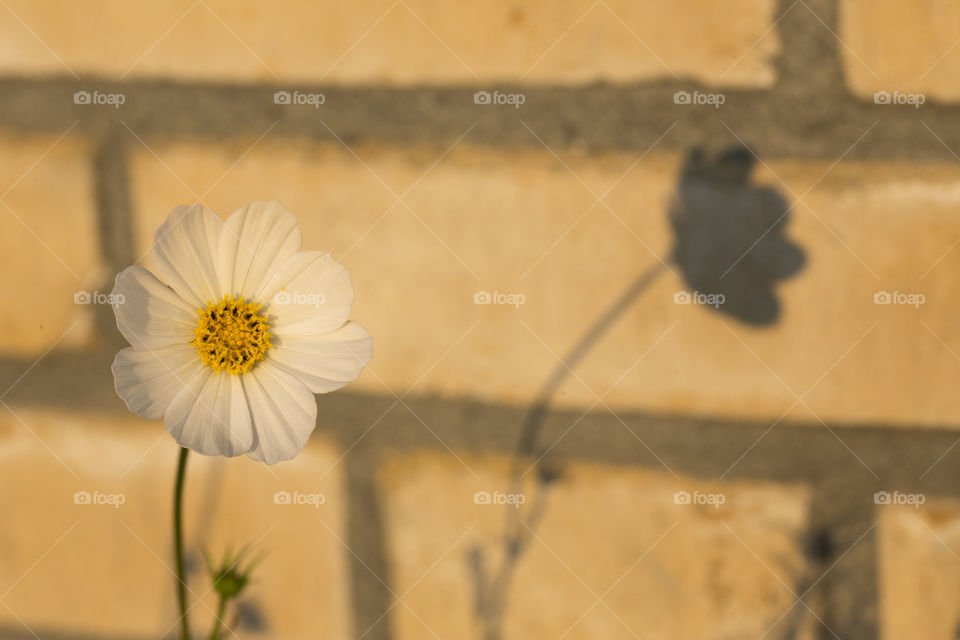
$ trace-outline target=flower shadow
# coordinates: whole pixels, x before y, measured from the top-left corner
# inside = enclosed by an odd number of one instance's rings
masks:
[[[734,147],[712,156],[697,147],[688,153],[669,212],[669,220],[675,237],[671,258],[692,290],[721,301],[710,307],[755,327],[775,324],[781,317],[781,305],[775,289],[779,282],[800,272],[806,262],[804,250],[785,235],[791,209],[786,200],[777,190],[750,182],[756,159],[744,147]]]

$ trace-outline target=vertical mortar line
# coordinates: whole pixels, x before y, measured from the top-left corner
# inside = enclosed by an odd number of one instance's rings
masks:
[[[393,584],[388,558],[386,525],[383,510],[383,497],[377,486],[377,473],[380,462],[380,455],[376,446],[362,443],[348,453],[344,459],[346,482],[346,543],[349,547],[348,556],[353,630],[351,638],[363,636],[365,640],[392,640],[393,597],[386,585]]]
[[[827,543],[824,558],[810,558],[813,569],[830,566],[838,560],[819,586],[824,592],[822,617],[829,630],[820,625],[819,637],[832,638],[834,632],[846,640],[874,640],[880,636],[877,529],[873,530],[851,548],[860,536],[874,524],[876,517],[872,502],[872,487],[865,484],[853,491],[830,489],[851,480],[848,470],[836,469],[816,487],[814,522]],[[839,39],[839,0],[780,0],[776,18],[783,17],[778,26],[782,47],[776,63],[777,80],[773,90],[777,98],[785,99],[792,116],[808,120],[817,111],[805,108],[814,101],[831,100],[835,111],[844,103],[855,103],[846,86],[842,62],[843,46]]]
[[[817,484],[813,498],[813,512],[811,516],[812,544],[808,551],[808,561],[819,582],[815,589],[823,595],[818,600],[823,610],[814,609],[824,622],[815,622],[818,638],[833,639],[838,636],[844,640],[875,640],[881,636],[879,590],[879,576],[878,513],[873,501],[874,484],[853,476],[846,470]]]
[[[131,204],[132,199],[129,182],[129,158],[126,138],[117,126],[111,126],[101,131],[97,140],[93,164],[95,205],[97,214],[97,235],[105,272],[99,285],[99,291],[108,292],[113,289],[115,274],[134,262],[134,225]],[[113,312],[109,305],[95,305],[95,331],[100,342],[106,345],[121,344],[121,340],[117,330]]]
[[[777,27],[781,41],[782,49],[776,61],[776,79],[775,93],[804,94],[811,100],[821,100],[824,95],[834,95],[841,99],[847,95],[842,67],[842,45],[834,34],[839,34],[838,0],[779,0],[777,13],[774,19],[782,18]]]

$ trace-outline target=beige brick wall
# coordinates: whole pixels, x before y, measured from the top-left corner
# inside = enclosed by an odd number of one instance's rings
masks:
[[[413,84],[518,81],[575,84],[595,81],[630,82],[655,78],[691,77],[703,82],[742,86],[769,86],[775,79],[770,59],[778,51],[777,33],[771,31],[774,0],[733,0],[720,4],[702,0],[638,3],[620,0],[592,4],[579,2],[523,3],[507,0],[480,3],[366,0],[345,5],[303,0],[273,4],[251,1],[211,0],[207,2],[174,1],[136,5],[120,0],[87,0],[69,3],[9,1],[0,24],[0,70],[16,74],[60,74],[73,72],[83,76],[173,77],[188,80],[203,80]],[[93,48],[77,33],[110,33]]]
[[[513,488],[508,460],[417,456],[396,458],[385,467],[381,481],[386,498],[390,556],[396,573],[398,639],[421,638],[431,629],[440,637],[468,638],[476,627],[475,588],[478,577],[470,558],[478,552],[483,555],[487,581],[492,581],[504,558],[504,536],[516,510],[511,504],[477,504],[476,491],[527,499],[521,508],[529,536],[529,544],[519,556],[509,582],[510,596],[503,627],[504,637],[632,638],[637,636],[710,639],[756,637],[766,632],[777,638],[793,620],[780,618],[794,602],[791,592],[804,580],[804,561],[799,541],[808,524],[809,494],[800,488],[762,484],[706,483],[665,474],[576,465],[565,468],[564,475],[545,491],[535,485],[532,472],[520,487]],[[677,504],[673,498],[678,490],[710,498],[719,504]],[[546,503],[544,518],[536,522],[532,516],[540,499]],[[799,624],[800,638],[814,638],[808,624]],[[816,618],[801,608],[800,618]],[[602,544],[588,545],[587,540],[603,540]]]
[[[340,145],[297,146],[266,140],[253,148],[246,140],[217,146],[151,144],[134,152],[132,173],[140,255],[173,202],[189,202],[212,187],[203,200],[223,216],[250,200],[275,196],[300,217],[306,247],[328,249],[348,265],[357,293],[355,316],[376,336],[376,359],[356,386],[377,393],[416,386],[415,391],[514,403],[531,401],[555,365],[640,273],[669,256],[673,242],[667,216],[682,164],[679,155],[654,153],[623,176],[637,158],[628,154],[564,155],[569,172],[548,151],[492,152],[460,145],[419,180],[444,149],[357,148],[358,159]],[[607,390],[604,400],[612,408],[773,420],[789,409],[788,417],[818,425],[816,418],[864,423],[946,425],[960,408],[960,400],[952,391],[960,345],[953,323],[958,253],[950,250],[960,231],[954,212],[960,204],[959,173],[950,166],[844,165],[827,172],[827,162],[771,162],[755,174],[757,183],[778,190],[791,205],[809,189],[791,213],[786,235],[808,253],[805,270],[776,289],[785,310],[779,325],[757,329],[702,307],[674,304],[674,293],[691,287],[666,272],[622,316],[556,396],[559,405],[586,409]],[[527,301],[520,307],[473,304],[477,290],[523,293]],[[927,298],[921,307],[874,305],[876,291],[919,293]],[[615,185],[603,204],[590,209],[594,196]],[[414,184],[404,203],[391,203]]]
[[[58,633],[151,636],[160,634],[177,620],[170,542],[170,515],[176,448],[160,423],[112,415],[21,409],[0,414],[0,458],[4,468],[0,510],[11,515],[0,529],[3,560],[0,569],[6,607],[0,608],[0,624],[17,629],[22,622],[42,636]],[[295,461],[272,469],[244,458],[230,461],[194,456],[189,463],[185,509],[185,534],[189,560],[197,569],[189,578],[190,600],[203,599],[191,613],[196,630],[208,629],[217,603],[202,565],[203,548],[219,559],[225,549],[254,545],[252,555],[264,554],[255,574],[258,586],[246,601],[268,625],[266,636],[244,625],[244,637],[351,637],[347,592],[346,557],[343,546],[345,499],[338,448],[318,437]],[[274,504],[276,490],[326,496],[320,507]],[[79,491],[124,496],[121,505],[74,504],[74,494]]]
[[[39,353],[56,343],[66,348],[91,344],[92,306],[74,304],[74,294],[81,291],[93,292],[106,275],[100,262],[93,191],[91,146],[74,129],[62,136],[3,136],[0,140],[0,248],[0,305],[7,311],[0,315],[0,354],[28,356]]]
[[[533,531],[510,576],[502,638],[818,638],[832,633],[847,640],[953,639],[960,619],[960,551],[953,437],[958,414],[960,174],[953,120],[960,17],[950,1],[728,0],[438,3],[427,0],[273,3],[219,0],[153,2],[0,0],[0,487],[0,635],[157,637],[175,621],[169,514],[176,448],[160,424],[131,417],[114,396],[108,365],[116,339],[108,309],[74,303],[74,294],[102,290],[131,255],[146,265],[153,232],[173,206],[201,200],[223,216],[251,200],[278,199],[299,217],[306,249],[326,249],[348,266],[358,295],[353,314],[375,337],[375,359],[348,391],[320,398],[319,431],[296,461],[268,468],[250,461],[191,458],[186,517],[190,556],[251,542],[266,554],[244,604],[256,615],[235,627],[237,638],[479,638],[497,609],[477,610],[477,594],[504,561],[504,535],[520,514]],[[674,239],[669,217],[686,161],[696,145],[730,147],[740,135],[760,153],[747,195],[775,194],[792,209],[784,237],[804,251],[804,267],[775,287],[782,314],[771,326],[755,327],[702,306],[675,304],[675,293],[690,289],[669,257]],[[514,490],[510,463],[529,406],[564,356],[639,276],[659,266],[668,263],[558,388],[534,450],[563,440],[572,422],[579,430],[543,459],[563,473],[544,490],[532,470]],[[327,111],[284,109],[269,103],[273,89],[321,85],[331,98]],[[530,95],[528,109],[471,109],[469,92],[513,84]],[[927,492],[921,509],[861,503],[893,477]],[[129,100],[122,109],[73,106],[70,94],[115,85]],[[726,92],[722,108],[673,106],[672,94],[697,85]],[[867,104],[875,91],[923,92],[926,108],[879,109]],[[197,570],[189,585],[204,600],[191,614],[197,631],[208,625],[214,601]],[[74,504],[78,490],[123,495],[121,507]],[[325,496],[319,508],[274,503],[277,490]],[[476,492],[522,494],[524,507],[476,504]],[[474,304],[478,291],[525,295],[522,306]],[[874,304],[877,292],[925,296],[921,306]],[[722,506],[677,504],[676,492],[717,500]],[[638,164],[639,156],[674,119],[678,125]]]
[[[960,7],[948,0],[916,0],[909,2],[894,0],[841,0],[840,37],[846,46],[842,49],[843,63],[851,87],[858,95],[870,97],[877,91],[921,93],[938,100],[955,101],[960,95],[955,79],[960,69],[960,51],[956,47],[960,34]]]
[[[879,508],[879,562],[883,619],[883,640],[897,640],[920,637],[935,638],[955,637],[957,617],[960,613],[958,598],[960,591],[960,515],[956,501],[934,500],[920,507],[887,505]]]

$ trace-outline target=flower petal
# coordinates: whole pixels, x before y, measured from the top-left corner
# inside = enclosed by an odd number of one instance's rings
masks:
[[[209,303],[219,299],[226,292],[221,286],[217,273],[217,265],[219,261],[219,246],[223,223],[212,211],[199,204],[176,207],[157,231],[152,252],[153,269],[159,279],[172,288],[195,308],[205,307]]]
[[[113,292],[115,301],[113,306],[119,330],[131,345],[140,349],[157,349],[173,345],[186,345],[193,339],[197,321],[197,311],[173,290],[165,285],[144,267],[130,266],[118,274]]]
[[[200,374],[190,379],[173,401],[165,414],[165,422],[168,431],[180,445],[205,455],[236,456],[247,452],[253,444],[253,435],[247,401],[239,377],[225,373],[214,373],[206,367],[202,367]]]
[[[111,368],[114,376],[116,391],[131,412],[148,419],[157,419],[161,418],[175,397],[184,389],[185,381],[193,379],[203,368],[195,348],[185,345],[152,350],[139,350],[132,348],[125,348],[118,352]]]
[[[224,291],[236,297],[251,297],[261,285],[281,268],[301,247],[301,236],[296,218],[276,202],[253,202],[231,214],[224,225],[220,240],[220,270]]]
[[[348,319],[354,295],[349,276],[345,268],[327,253],[316,251],[305,251],[295,255],[257,292],[255,299],[268,306],[267,311],[272,323],[271,334],[282,335],[316,335],[332,331],[341,327]]]
[[[251,458],[269,464],[294,458],[305,445],[315,426],[317,409],[315,397],[304,384],[272,362],[263,361],[241,377],[249,405],[255,433],[255,443],[249,454]]]
[[[341,328],[325,334],[313,336],[294,336],[275,335],[272,347],[266,356],[301,381],[314,393],[325,393],[333,391],[356,379],[363,368],[372,358],[372,338],[362,326],[354,322],[349,322]]]

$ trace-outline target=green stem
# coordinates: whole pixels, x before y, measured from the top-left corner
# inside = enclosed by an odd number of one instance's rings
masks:
[[[209,640],[217,640],[222,624],[222,618],[224,618],[227,601],[227,597],[220,595],[218,606],[213,628],[209,637]]]
[[[174,511],[173,515],[174,531],[175,554],[177,578],[178,600],[181,616],[180,620],[182,629],[182,640],[190,640],[190,635],[186,604],[186,585],[184,573],[182,521],[182,498],[186,464],[189,451],[187,448],[181,448],[178,462],[174,498]]]

